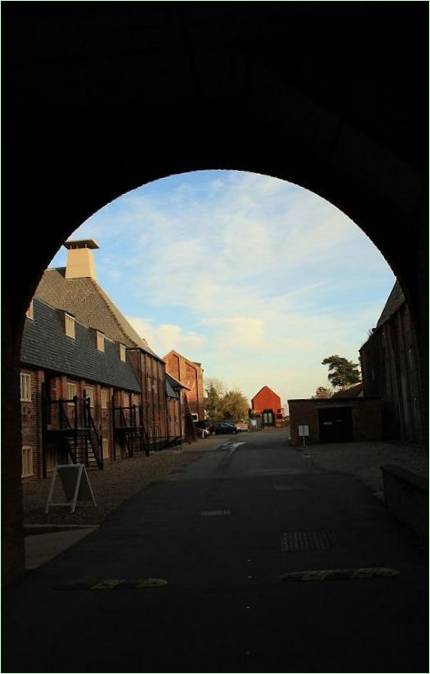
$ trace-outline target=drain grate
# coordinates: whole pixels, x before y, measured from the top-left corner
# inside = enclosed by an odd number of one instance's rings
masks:
[[[207,511],[202,511],[199,515],[206,517],[227,516],[231,515],[231,510],[209,510]]]
[[[332,547],[334,540],[333,532],[321,530],[319,531],[304,531],[284,532],[281,537],[281,552],[297,552],[311,550],[325,550]]]

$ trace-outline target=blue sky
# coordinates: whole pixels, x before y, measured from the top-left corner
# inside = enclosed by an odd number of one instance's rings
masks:
[[[327,367],[321,365],[322,358],[336,353],[357,361],[359,348],[378,319],[395,279],[387,263],[368,237],[344,214],[322,198],[293,184],[259,174],[231,171],[201,171],[172,176],[143,186],[124,195],[97,212],[75,231],[72,238],[95,238],[101,247],[95,253],[98,281],[138,331],[162,357],[172,348],[194,360],[202,362],[206,376],[221,379],[227,387],[238,387],[250,399],[265,383],[277,391],[284,403],[288,398],[310,397],[318,385],[327,385]],[[54,258],[49,266],[64,266],[66,257],[64,247]]]

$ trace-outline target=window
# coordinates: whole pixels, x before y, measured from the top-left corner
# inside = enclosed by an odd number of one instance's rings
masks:
[[[34,316],[33,311],[33,300],[31,301],[26,313],[26,317],[32,320],[33,320]]]
[[[108,393],[109,393],[108,389],[101,389],[101,408],[103,409],[107,409],[108,407]]]
[[[94,408],[95,404],[95,392],[94,387],[87,387],[86,390],[86,397],[89,398],[90,402],[90,407],[93,408]]]
[[[28,477],[33,475],[33,454],[31,446],[22,446],[22,470],[21,477]]]
[[[106,351],[105,350],[105,340],[103,332],[97,331],[97,349],[102,352]]]
[[[65,332],[68,337],[75,339],[75,318],[69,314],[65,313]]]
[[[193,422],[194,421],[198,421],[199,419],[198,420],[198,415],[197,413],[193,413],[191,414]]]
[[[77,387],[76,383],[72,382],[67,382],[67,399],[71,402],[76,395],[77,395]]]
[[[20,397],[21,401],[31,402],[32,399],[31,394],[31,374],[25,373],[20,373]]]

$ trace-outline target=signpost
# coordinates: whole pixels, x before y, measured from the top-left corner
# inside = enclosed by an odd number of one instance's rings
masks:
[[[309,425],[299,425],[298,428],[298,433],[299,437],[302,437],[302,440],[303,446],[306,446],[306,439],[309,438]]]
[[[53,474],[45,511],[47,514],[50,506],[70,506],[72,514],[74,512],[78,501],[85,500],[91,500],[96,508],[97,506],[93,491],[88,476],[86,469],[84,464],[68,464],[56,466]],[[57,476],[59,477],[63,488],[65,501],[60,502],[56,502],[52,500]]]

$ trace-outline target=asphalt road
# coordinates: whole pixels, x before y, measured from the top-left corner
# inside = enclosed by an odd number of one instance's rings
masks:
[[[237,436],[220,437],[220,445],[197,461],[145,489],[109,516],[102,527],[51,562],[28,574],[18,587],[3,594],[3,672],[427,672],[427,568],[424,548],[417,538],[395,521],[364,485],[352,477],[318,470],[303,450],[288,447],[284,433],[244,433]],[[293,571],[387,567],[400,572],[396,576],[353,579],[341,574],[334,580],[282,580],[280,576]],[[168,583],[158,587],[137,587],[147,578],[162,578]],[[109,581],[123,581],[112,589]]]

